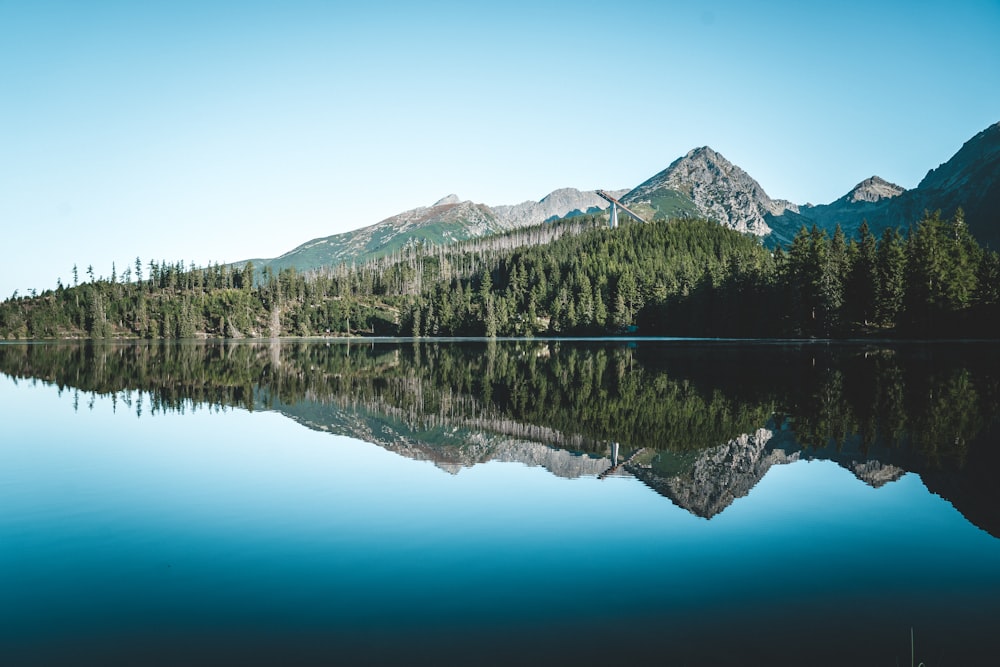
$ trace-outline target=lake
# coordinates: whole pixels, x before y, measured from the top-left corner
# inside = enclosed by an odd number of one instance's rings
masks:
[[[0,665],[511,665],[916,665],[995,665],[1000,659],[995,633],[1000,617],[1000,345],[980,344],[620,340],[180,342],[0,344]]]

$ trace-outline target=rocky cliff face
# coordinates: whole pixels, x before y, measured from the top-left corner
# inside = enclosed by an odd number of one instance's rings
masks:
[[[766,216],[783,212],[791,206],[787,202],[772,200],[755,180],[744,171],[710,148],[703,147],[695,149],[625,195],[623,202],[630,204],[652,203],[663,191],[673,191],[690,199],[700,215],[736,230],[762,236],[771,232],[766,220]]]

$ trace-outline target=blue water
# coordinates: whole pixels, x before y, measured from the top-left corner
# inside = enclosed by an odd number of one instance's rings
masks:
[[[139,416],[120,399],[82,394],[75,410],[71,390],[0,377],[0,665],[235,664],[909,664],[912,628],[916,660],[929,665],[999,664],[993,634],[1000,619],[1000,540],[974,526],[912,473],[875,490],[832,461],[775,465],[754,489],[711,520],[696,517],[630,477],[564,479],[519,463],[485,463],[450,474],[429,463],[407,459],[360,440],[309,430],[276,413],[202,409]]]

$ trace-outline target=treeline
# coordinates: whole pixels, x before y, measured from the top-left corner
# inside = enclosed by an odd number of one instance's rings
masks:
[[[320,335],[479,336],[594,335],[621,334],[726,337],[844,337],[866,335],[910,337],[995,336],[988,324],[1000,316],[1000,261],[996,252],[984,251],[969,233],[960,211],[950,220],[931,213],[905,233],[889,228],[877,239],[863,223],[857,238],[848,240],[838,226],[834,233],[803,228],[787,249],[767,250],[756,239],[705,221],[681,220],[607,229],[601,216],[590,216],[447,246],[417,245],[360,266],[343,266],[302,274],[290,269],[218,266],[201,268],[136,260],[134,273],[91,280],[28,297],[13,297],[0,304],[0,336],[7,338],[116,337],[156,338],[313,336]]]
[[[857,239],[846,242],[839,226],[830,239],[823,232],[800,230],[787,252],[776,252],[777,297],[788,306],[780,314],[783,330],[795,335],[837,337],[861,331],[890,331],[906,336],[930,337],[972,335],[996,336],[986,323],[1000,313],[1000,261],[996,252],[985,252],[970,234],[960,209],[951,220],[943,220],[938,213],[926,215],[905,237],[897,229],[887,228],[877,240],[863,223]]]
[[[62,286],[31,297],[13,297],[0,304],[0,336],[9,339],[86,338],[183,338],[206,337],[239,338],[323,333],[364,334],[393,332],[393,307],[373,297],[361,271],[352,271],[345,279],[317,276],[309,280],[290,269],[275,274],[266,268],[258,278],[251,263],[237,269],[223,265],[185,269],[182,264],[150,263],[146,279],[138,271],[130,282],[101,278],[70,287]],[[383,329],[383,321],[391,325]]]

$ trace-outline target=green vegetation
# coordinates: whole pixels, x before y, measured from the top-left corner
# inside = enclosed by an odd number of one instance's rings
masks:
[[[695,219],[699,217],[699,211],[690,197],[670,189],[661,189],[652,195],[649,204],[638,204],[632,209],[641,215],[647,215],[647,219],[667,219],[686,218]]]
[[[856,239],[847,240],[838,226],[832,237],[814,227],[800,230],[788,248],[769,252],[757,240],[709,222],[690,219],[606,227],[606,215],[589,215],[451,245],[411,244],[358,267],[340,266],[303,274],[291,269],[213,266],[204,268],[136,260],[135,270],[96,279],[89,268],[87,282],[66,286],[28,297],[13,296],[0,304],[0,337],[8,339],[252,337],[342,335],[465,336],[607,335],[638,332],[643,335],[730,337],[846,337],[853,336],[950,337],[996,336],[987,324],[1000,317],[1000,260],[995,252],[983,251],[971,236],[959,211],[950,221],[928,214],[905,236],[889,228],[877,241],[863,224]]]

